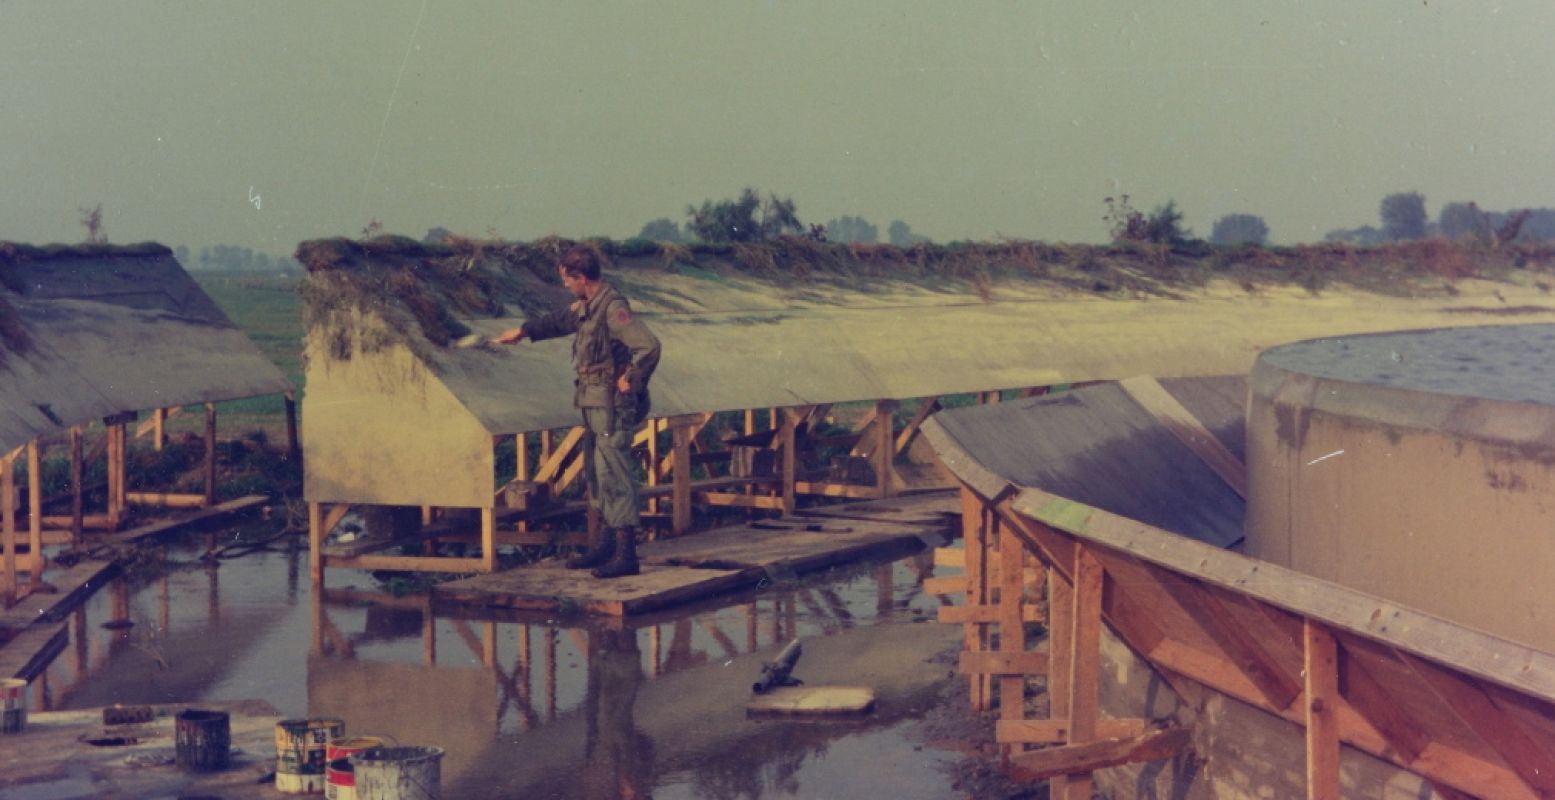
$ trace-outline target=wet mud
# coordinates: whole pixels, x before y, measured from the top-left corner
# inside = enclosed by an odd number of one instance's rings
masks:
[[[293,546],[219,562],[201,561],[202,541],[169,548],[162,565],[137,569],[97,593],[71,617],[72,641],[38,686],[40,708],[264,700],[286,716],[324,715],[345,718],[347,736],[382,736],[399,744],[443,747],[443,796],[553,798],[1028,797],[1034,788],[1010,784],[999,775],[991,722],[969,712],[965,678],[954,674],[960,627],[933,623],[936,608],[951,601],[922,591],[934,568],[927,553],[883,563],[859,564],[645,617],[622,620],[435,608],[423,595],[391,596],[367,574],[331,572],[332,588],[315,595],[306,578],[306,552]],[[744,707],[761,666],[795,637],[805,644],[794,674],[808,685],[864,686],[876,691],[876,709],[864,718],[829,721],[749,720]]]

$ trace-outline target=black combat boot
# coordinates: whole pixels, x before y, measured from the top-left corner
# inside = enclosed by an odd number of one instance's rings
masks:
[[[608,562],[592,571],[593,576],[597,578],[612,578],[639,574],[640,567],[635,550],[636,531],[634,527],[622,527],[613,529],[615,535],[614,552]]]
[[[568,569],[591,569],[605,564],[610,561],[616,549],[615,544],[615,537],[613,529],[600,526],[596,531],[590,533],[588,545],[584,553],[566,561],[564,566]]]

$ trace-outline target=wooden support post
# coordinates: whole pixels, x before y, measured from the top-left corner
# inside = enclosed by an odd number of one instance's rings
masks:
[[[541,448],[540,455],[540,461],[542,464],[549,460],[552,451],[554,434],[552,430],[547,429],[541,432],[540,437]]]
[[[1069,576],[1063,575],[1063,569],[1049,569],[1048,587],[1051,622],[1049,633],[1049,651],[1050,657],[1048,687],[1050,702],[1050,719],[1065,726],[1069,733],[1066,742],[1073,740],[1072,690],[1074,643],[1074,586]],[[1050,783],[1050,797],[1066,797],[1068,792],[1067,777],[1061,776]]]
[[[34,590],[41,584],[45,564],[42,540],[42,510],[41,449],[39,440],[35,439],[27,444],[28,472],[29,545],[31,585]]]
[[[205,407],[206,414],[205,435],[205,501],[207,506],[214,505],[216,492],[216,411],[214,403],[206,402]]]
[[[999,514],[986,513],[989,538],[997,537],[999,544],[998,610],[999,650],[1001,654],[1024,655],[1026,650],[1024,626],[1024,547],[1011,526],[1002,523]],[[999,678],[1000,719],[1006,721],[1025,719],[1025,675],[1006,675]],[[1006,745],[1008,751],[1021,752],[1026,748],[1019,744]]]
[[[1077,543],[1074,552],[1069,602],[1063,627],[1067,628],[1065,667],[1068,674],[1064,683],[1066,714],[1069,721],[1069,745],[1086,745],[1098,739],[1101,614],[1104,571],[1100,563],[1084,544]],[[1054,777],[1050,785],[1053,800],[1091,800],[1093,782],[1091,772],[1087,770]]]
[[[288,459],[295,462],[301,458],[299,435],[298,431],[296,401],[295,391],[284,392],[284,403],[285,407],[288,453]]]
[[[678,536],[690,530],[692,521],[691,498],[691,479],[690,426],[682,423],[677,423],[672,426],[673,447],[672,456],[673,462],[672,485],[672,533]]]
[[[1340,749],[1338,707],[1341,701],[1338,680],[1337,646],[1333,635],[1319,623],[1309,619],[1303,619],[1303,640],[1305,687],[1306,777],[1308,800],[1336,800],[1340,797],[1339,764]]]
[[[961,514],[963,530],[964,572],[967,581],[966,606],[985,606],[988,600],[989,589],[986,578],[987,527],[988,521],[981,498],[964,485],[961,490]],[[970,703],[974,711],[981,712],[991,707],[991,675],[977,674],[969,677]],[[963,627],[964,650],[979,653],[988,650],[988,635],[986,625],[968,621]]]
[[[795,490],[795,484],[797,468],[796,431],[798,417],[791,409],[782,409],[782,424],[780,436],[780,444],[782,451],[782,513],[786,516],[792,516],[797,509]]]
[[[515,435],[515,476],[518,480],[527,481],[530,477],[530,463],[528,455],[528,438],[526,433],[520,432]]]
[[[894,459],[896,454],[894,425],[895,413],[900,405],[899,401],[891,399],[877,401],[876,408],[877,417],[875,467],[878,488],[882,497],[888,497],[894,495],[894,487],[897,482],[894,466]]]
[[[5,607],[12,605],[16,601],[17,587],[16,562],[16,491],[14,473],[14,457],[10,454],[0,455],[0,536],[4,536],[0,546],[3,550],[4,591]]]
[[[117,435],[117,426],[105,420],[103,439],[106,444],[106,509],[110,527],[117,529],[122,511],[118,503],[117,481],[121,462],[119,455],[120,441]]]
[[[153,410],[152,414],[153,426],[152,430],[153,436],[153,447],[155,452],[160,452],[164,449],[166,442],[166,429],[167,409],[159,407]]]
[[[481,528],[481,571],[485,573],[492,573],[496,570],[495,511],[494,507],[485,507],[480,510]]]
[[[117,479],[114,486],[115,501],[118,512],[114,519],[115,528],[119,519],[123,516],[128,506],[127,500],[129,432],[126,422],[118,422],[114,426],[118,446],[117,461]]]
[[[310,554],[309,558],[310,576],[316,594],[324,587],[324,566],[323,541],[325,535],[322,504],[316,502],[308,502]]]
[[[78,546],[82,543],[83,529],[83,446],[81,425],[71,426],[69,434],[70,448],[70,480],[72,500],[70,529],[73,546]]]
[[[431,595],[427,593],[425,604],[421,610],[422,616],[422,633],[424,652],[424,661],[427,666],[435,666],[437,657],[436,619],[431,606]]]
[[[663,428],[663,419],[649,419],[645,427],[647,434],[646,440],[647,456],[646,483],[649,488],[660,484],[660,473],[657,467],[659,463],[658,452],[658,434]],[[659,500],[656,495],[650,497],[647,502],[647,512],[656,515],[659,511]]]

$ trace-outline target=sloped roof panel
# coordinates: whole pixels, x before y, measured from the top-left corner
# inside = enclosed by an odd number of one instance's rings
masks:
[[[8,450],[42,435],[117,413],[283,392],[292,388],[283,375],[223,313],[164,248],[161,254],[57,256],[45,259],[16,259],[5,262],[7,299],[26,335],[27,346],[5,353],[0,366],[0,450]]]
[[[946,410],[933,415],[924,429],[947,468],[985,494],[1001,491],[1005,486],[1033,487],[1163,529],[1223,547],[1241,540],[1245,503],[1210,468],[1115,383],[1105,383],[1059,394]],[[1178,399],[1186,381],[1169,383]]]

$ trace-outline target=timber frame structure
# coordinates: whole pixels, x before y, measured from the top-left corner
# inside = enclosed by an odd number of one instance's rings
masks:
[[[962,577],[933,578],[939,591],[964,594],[965,604],[942,610],[940,620],[966,627],[960,670],[968,676],[975,710],[998,709],[997,735],[1011,768],[1028,779],[1048,778],[1054,798],[1090,798],[1101,769],[1165,760],[1172,766],[1156,772],[1187,783],[1219,779],[1202,759],[1217,746],[1204,707],[1211,697],[1225,697],[1297,726],[1303,743],[1303,782],[1273,787],[1274,795],[1326,798],[1378,796],[1361,784],[1364,771],[1392,768],[1419,777],[1420,791],[1446,797],[1544,798],[1555,794],[1555,656],[1347,588],[990,473],[935,418],[927,425],[928,436],[962,481],[964,547],[938,551],[937,564],[963,567]],[[1105,716],[1104,675],[1111,670],[1143,669],[1172,690],[1182,705],[1163,718],[1140,717],[1138,705],[1112,704],[1125,715]],[[1032,718],[1024,694],[1029,679],[1044,679],[1051,704],[1047,717]],[[1180,428],[1185,440],[1213,441],[1215,437],[1189,419]],[[1028,622],[1044,622],[1048,634],[1040,644],[1026,634]],[[1103,668],[1108,638],[1123,646]],[[1226,476],[1234,481],[1241,470],[1232,455]],[[1172,796],[1197,796],[1178,784]]]
[[[162,245],[39,248],[0,242],[0,305],[6,336],[0,338],[0,396],[5,412],[0,415],[0,574],[6,606],[44,586],[47,546],[83,544],[86,531],[119,531],[132,507],[207,508],[215,504],[217,402],[268,394],[285,395],[290,452],[299,453],[293,389],[279,371],[226,317]],[[167,441],[165,423],[187,406],[204,407],[204,485],[202,493],[139,492],[129,485],[127,459],[132,440],[149,436],[159,452]],[[41,475],[48,449],[61,446],[68,448],[69,489],[64,497],[44,497]],[[105,505],[99,509],[84,508],[86,468],[100,459],[105,463]],[[69,514],[40,513],[49,503],[69,499]],[[18,465],[26,469],[26,486],[18,486]]]
[[[637,442],[646,464],[648,514],[667,514],[667,531],[686,532],[699,505],[790,511],[805,496],[876,497],[938,481],[937,476],[905,475],[896,459],[935,405],[920,399],[1085,383],[1150,372],[1179,375],[1243,374],[1259,349],[1298,338],[1375,329],[1376,321],[1302,291],[1247,297],[1173,291],[1150,296],[1085,297],[1042,277],[1000,272],[998,281],[872,267],[788,276],[690,252],[607,263],[604,277],[625,295],[663,343],[664,357],[652,382],[654,420]],[[315,582],[331,567],[489,573],[503,544],[580,544],[538,529],[567,508],[555,500],[580,475],[578,412],[570,406],[573,374],[566,340],[460,348],[462,337],[487,340],[533,315],[571,302],[555,277],[554,258],[571,243],[554,239],[529,248],[498,242],[428,245],[386,236],[369,241],[325,240],[301,243],[307,368],[305,477]],[[824,445],[812,432],[833,404],[868,403],[876,421],[913,414],[904,426],[864,423],[837,472],[811,473],[802,455]],[[1466,292],[1451,298],[1366,296],[1392,315],[1424,326],[1475,322],[1449,306],[1481,302]],[[399,508],[408,530],[419,511],[420,529],[347,541],[334,531],[354,508]],[[744,415],[726,444],[708,432],[717,411]],[[476,542],[479,556],[437,555],[436,541]],[[511,473],[495,454],[516,441]],[[732,468],[708,470],[727,457]]]

